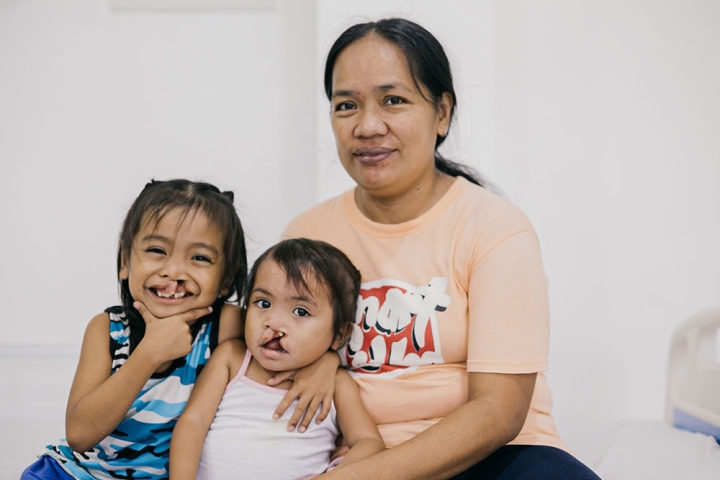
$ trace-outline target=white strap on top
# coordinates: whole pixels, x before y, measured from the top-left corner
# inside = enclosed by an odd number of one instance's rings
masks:
[[[243,362],[237,374],[227,385],[225,390],[226,392],[246,374],[250,362],[252,358],[251,352],[247,349],[244,357]]]

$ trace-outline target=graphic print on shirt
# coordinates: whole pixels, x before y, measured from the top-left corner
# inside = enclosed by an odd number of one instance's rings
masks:
[[[451,297],[445,293],[448,281],[446,277],[432,277],[428,285],[418,287],[393,279],[381,279],[362,284],[358,301],[358,306],[352,335],[348,343],[340,349],[339,354],[345,365],[356,375],[377,375],[393,377],[415,369],[421,365],[444,363],[441,351],[439,332],[435,311],[444,312],[451,302]]]

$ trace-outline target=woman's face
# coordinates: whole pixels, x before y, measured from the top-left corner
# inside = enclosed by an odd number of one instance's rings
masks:
[[[331,99],[332,109],[331,116],[339,157],[344,167],[360,188],[375,196],[384,197],[398,197],[431,180],[435,176],[434,155],[436,136],[447,131],[452,100],[448,93],[444,94],[437,108],[426,100],[416,86],[410,73],[406,59],[400,48],[372,34],[348,46],[337,58],[333,71]]]

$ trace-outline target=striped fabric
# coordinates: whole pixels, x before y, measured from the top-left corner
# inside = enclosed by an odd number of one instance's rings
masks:
[[[209,315],[198,321],[194,326],[195,333],[192,351],[185,357],[177,361],[166,371],[152,376],[146,383],[123,420],[113,432],[90,451],[82,453],[72,451],[64,439],[56,445],[48,445],[44,454],[54,457],[70,475],[80,480],[129,478],[136,479],[168,479],[168,463],[171,432],[186,404],[198,374],[207,361],[217,341],[217,320],[221,309],[217,308]],[[106,310],[110,318],[110,342],[113,374],[128,360],[130,328],[121,307],[113,307]]]

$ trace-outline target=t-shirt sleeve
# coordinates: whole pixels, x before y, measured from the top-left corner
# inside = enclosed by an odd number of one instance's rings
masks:
[[[303,231],[301,219],[296,218],[287,225],[283,231],[280,236],[281,241],[293,238],[298,238],[303,236],[301,232]]]
[[[331,221],[333,210],[338,208],[336,199],[330,199],[303,212],[296,217],[289,223],[281,234],[280,241],[293,238],[302,238],[319,239],[317,234],[321,235],[327,231],[327,224]]]
[[[468,293],[469,329],[467,369],[471,372],[506,373],[532,373],[546,370],[549,346],[549,313],[547,281],[543,268],[538,241],[534,231],[530,229],[515,233],[504,239],[472,264]]]

